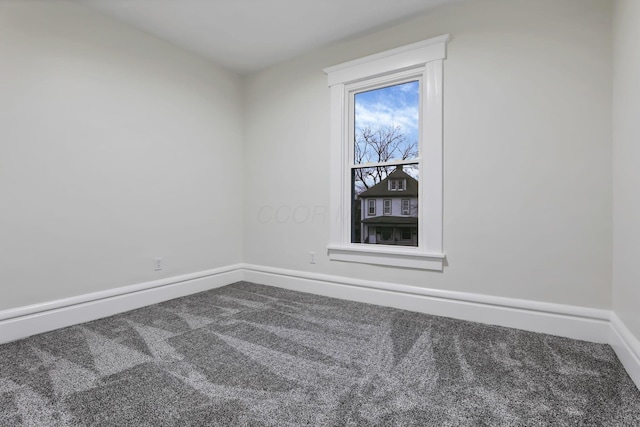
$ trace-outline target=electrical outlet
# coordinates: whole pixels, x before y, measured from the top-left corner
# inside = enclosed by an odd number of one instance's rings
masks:
[[[309,263],[312,264],[316,264],[316,259],[315,257],[316,253],[312,251],[310,252],[309,253]]]
[[[161,258],[155,258],[154,263],[154,271],[159,271],[163,269],[163,259]]]

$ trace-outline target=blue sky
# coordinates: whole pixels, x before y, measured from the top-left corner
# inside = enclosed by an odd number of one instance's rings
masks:
[[[355,119],[356,133],[358,128],[369,127],[375,130],[381,126],[400,126],[402,131],[406,136],[409,143],[417,141],[419,126],[419,82],[415,81],[355,94]]]

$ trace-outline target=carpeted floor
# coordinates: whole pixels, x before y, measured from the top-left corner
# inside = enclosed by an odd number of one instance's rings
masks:
[[[608,346],[316,296],[244,282],[0,346],[0,426],[236,426],[577,426],[640,426],[640,393]]]

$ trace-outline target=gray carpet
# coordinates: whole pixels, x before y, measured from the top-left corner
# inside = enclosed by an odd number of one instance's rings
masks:
[[[216,426],[535,426],[640,426],[640,393],[608,346],[345,301],[243,282],[0,346],[0,425],[5,426]]]

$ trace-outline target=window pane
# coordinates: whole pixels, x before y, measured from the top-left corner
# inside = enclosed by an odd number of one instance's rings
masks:
[[[388,167],[366,168],[356,168],[352,170],[351,243],[417,246],[418,222],[418,164],[413,164]],[[400,182],[400,187],[396,183],[394,189],[390,189],[390,182]]]
[[[355,94],[354,153],[354,164],[389,162],[396,160],[408,160],[416,158],[418,153],[419,107],[419,81],[413,81]]]
[[[402,215],[409,215],[410,213],[410,200],[408,199],[403,199],[402,202]]]

